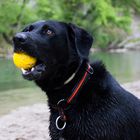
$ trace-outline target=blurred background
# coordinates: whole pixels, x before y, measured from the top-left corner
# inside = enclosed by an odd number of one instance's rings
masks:
[[[101,59],[105,64],[108,69],[112,74],[121,84],[129,82],[134,82],[140,80],[140,17],[140,0],[73,0],[0,0],[0,115],[5,114],[14,109],[20,106],[30,105],[35,103],[46,102],[46,97],[44,93],[40,89],[35,86],[33,82],[25,81],[21,75],[21,71],[16,68],[13,64],[12,59],[12,38],[15,33],[19,31],[28,24],[35,21],[44,19],[48,20],[52,19],[66,22],[71,22],[80,26],[90,32],[93,36],[95,40],[91,50],[90,56],[90,60]]]

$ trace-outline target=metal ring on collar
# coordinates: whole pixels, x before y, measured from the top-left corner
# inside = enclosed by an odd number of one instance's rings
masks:
[[[56,120],[56,128],[59,130],[63,130],[66,126],[66,122],[64,122],[61,120],[61,116],[58,116]],[[64,123],[62,127],[59,126],[58,121],[62,121]]]

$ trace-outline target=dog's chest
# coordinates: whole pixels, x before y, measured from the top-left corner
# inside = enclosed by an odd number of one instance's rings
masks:
[[[91,136],[89,136],[91,131],[93,136],[95,132],[92,131],[94,127],[94,117],[91,115],[89,115],[93,112],[88,113],[90,112],[86,109],[85,110],[79,111],[79,112],[75,110],[76,111],[68,112],[68,114],[66,114],[68,119],[66,122],[66,128],[65,126],[64,130],[58,130],[56,127],[56,123],[55,125],[56,119],[59,114],[57,114],[57,113],[50,116],[53,118],[50,122],[51,124],[50,123],[50,128],[55,128],[55,132],[52,133],[56,136],[59,136],[59,140],[71,140],[71,139],[75,140],[76,137],[76,140],[83,140],[88,139],[86,140],[90,139],[89,140],[91,139]]]

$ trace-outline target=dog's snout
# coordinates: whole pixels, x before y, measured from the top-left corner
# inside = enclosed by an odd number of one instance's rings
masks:
[[[27,36],[23,33],[18,33],[13,37],[13,41],[14,43],[23,44],[26,42],[27,38]]]

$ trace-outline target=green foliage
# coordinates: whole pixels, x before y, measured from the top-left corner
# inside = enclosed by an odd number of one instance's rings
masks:
[[[16,5],[12,0],[10,1],[6,1],[2,0],[0,3],[0,20],[1,18],[0,25],[0,32],[6,32],[6,33],[10,31],[6,29],[9,29],[9,25],[10,27],[9,23],[16,22],[16,18],[18,14],[20,9],[19,10],[19,6]]]
[[[140,5],[139,0],[97,0],[58,0],[21,0],[0,0],[0,34],[2,39],[2,37],[8,41],[8,38],[11,38],[15,32],[19,31],[22,27],[31,22],[44,19],[46,20],[51,19],[74,23],[85,28],[94,36],[96,41],[95,43],[95,47],[106,48],[113,42],[118,42],[122,40],[124,35],[124,31],[129,32],[130,30],[130,25],[132,18],[132,12],[140,13]]]

